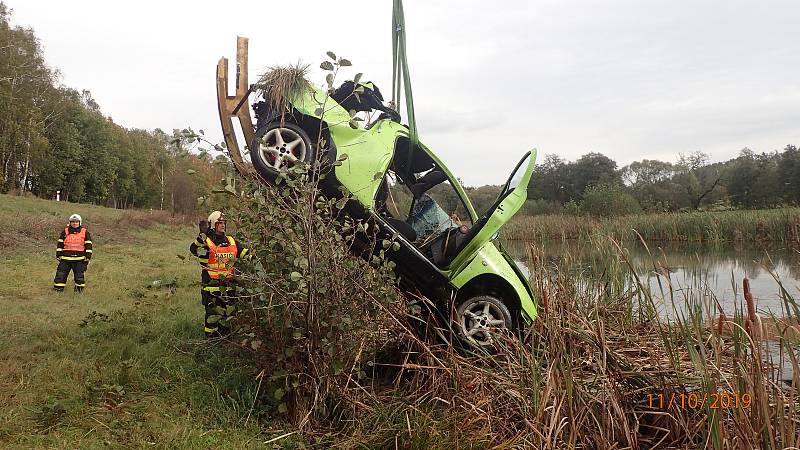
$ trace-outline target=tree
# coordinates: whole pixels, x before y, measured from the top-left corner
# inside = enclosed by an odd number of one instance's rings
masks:
[[[567,163],[561,158],[556,155],[549,154],[545,156],[542,163],[537,166],[535,174],[531,179],[528,191],[529,199],[539,199],[564,203],[570,199],[569,183],[566,171]]]
[[[646,159],[633,162],[621,170],[621,176],[626,185],[631,186],[638,186],[653,185],[670,179],[675,174],[675,167],[671,163],[654,160],[649,160]]]
[[[745,148],[727,170],[725,176],[725,183],[732,202],[736,206],[747,208],[761,208],[775,206],[781,203],[784,199],[782,191],[786,181],[782,179],[778,165],[781,158],[777,152],[773,154],[756,154],[749,149]]]
[[[588,153],[566,167],[566,171],[568,179],[569,193],[569,200],[578,200],[583,198],[584,193],[588,187],[603,184],[621,184],[621,178],[617,168],[617,163],[613,160],[599,153]]]
[[[672,177],[672,182],[680,186],[684,191],[689,206],[693,209],[699,209],[701,205],[711,203],[715,192],[719,193],[721,188],[720,184],[721,178],[721,173],[718,166],[708,164],[710,158],[708,154],[698,151],[688,155],[680,154],[678,162],[675,166],[676,170],[676,174]]]
[[[12,27],[10,23],[10,14],[5,4],[0,3],[0,161],[2,173],[2,184],[0,190],[5,191],[12,189],[29,190],[32,160],[46,145],[43,134],[43,130],[53,114],[46,100],[52,89],[53,74],[45,64],[39,43],[32,30],[19,27]]]
[[[782,201],[796,205],[800,203],[800,151],[795,145],[787,145],[780,157],[777,170],[777,184],[776,188],[782,193]]]

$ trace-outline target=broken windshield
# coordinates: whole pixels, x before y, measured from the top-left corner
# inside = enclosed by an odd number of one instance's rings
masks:
[[[408,222],[415,231],[420,242],[426,241],[430,236],[439,234],[456,225],[451,218],[439,205],[436,201],[427,194],[423,194],[420,198],[415,201]]]

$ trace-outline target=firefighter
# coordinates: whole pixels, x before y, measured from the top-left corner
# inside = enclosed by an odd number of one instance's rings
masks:
[[[229,295],[233,290],[235,279],[234,265],[235,261],[246,256],[249,250],[236,241],[233,237],[226,235],[226,220],[224,214],[219,211],[214,211],[209,215],[208,220],[200,222],[200,233],[197,238],[190,246],[190,252],[198,258],[202,269],[201,274],[201,301],[205,309],[204,331],[207,337],[217,337],[222,336],[230,332],[230,325],[229,320],[233,311]]]
[[[57,243],[56,258],[59,262],[54,279],[54,289],[60,292],[64,291],[69,273],[72,270],[75,286],[75,292],[81,293],[86,285],[84,275],[92,256],[93,252],[91,236],[86,228],[82,226],[82,219],[80,215],[74,214],[69,217],[69,225],[62,231]]]

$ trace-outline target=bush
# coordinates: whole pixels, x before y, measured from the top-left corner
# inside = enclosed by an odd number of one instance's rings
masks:
[[[623,186],[616,184],[602,184],[600,185],[592,186],[587,189],[580,204],[580,208],[583,213],[601,217],[618,216],[637,213],[641,212],[641,207],[635,198],[627,192]]]
[[[526,201],[520,214],[531,215],[561,214],[564,212],[564,207],[559,202],[542,199],[530,199]]]
[[[236,341],[242,347],[253,351],[266,381],[268,403],[280,413],[287,414],[295,426],[324,422],[361,399],[364,391],[356,389],[366,376],[366,363],[384,342],[393,323],[388,309],[399,305],[400,298],[392,271],[392,264],[382,257],[396,245],[388,240],[383,241],[370,261],[354,256],[350,249],[359,243],[355,236],[368,237],[371,229],[364,223],[355,221],[341,214],[347,197],[338,200],[324,199],[302,169],[280,179],[277,187],[246,181],[226,188],[236,199],[232,209],[226,212],[238,228],[237,237],[251,245],[253,257],[241,267],[238,316],[234,319],[237,331]]]

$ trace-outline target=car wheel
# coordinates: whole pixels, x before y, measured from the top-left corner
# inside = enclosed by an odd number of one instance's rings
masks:
[[[300,163],[311,163],[315,160],[316,149],[306,131],[294,123],[275,121],[262,126],[256,133],[256,142],[251,147],[250,153],[253,165],[263,177],[272,180],[281,172],[291,168]]]
[[[495,335],[504,330],[511,330],[513,326],[512,314],[504,303],[497,298],[489,295],[478,295],[467,299],[458,305],[456,312],[456,325],[459,336],[468,343],[477,347],[489,348],[495,345]]]

